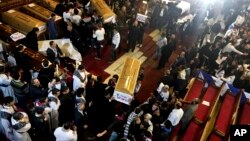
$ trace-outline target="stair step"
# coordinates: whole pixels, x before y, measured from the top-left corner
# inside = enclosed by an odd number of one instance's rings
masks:
[[[141,51],[144,52],[145,52],[150,48],[156,45],[155,44],[151,39],[151,42],[141,48]]]
[[[153,46],[144,52],[144,56],[150,57],[151,56],[155,53],[156,47],[157,46]]]
[[[160,39],[161,35],[159,34],[153,38],[153,41],[156,42]]]
[[[143,55],[143,52],[139,51],[137,53],[132,56],[133,57],[138,59],[139,58]]]
[[[147,57],[146,56],[142,56],[138,59],[141,61],[141,66],[147,59]]]
[[[154,30],[154,31],[149,34],[149,36],[153,38],[158,34],[161,32],[157,29]]]

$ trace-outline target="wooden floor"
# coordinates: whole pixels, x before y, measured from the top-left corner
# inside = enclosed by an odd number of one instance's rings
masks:
[[[158,64],[158,60],[154,60],[154,55],[156,47],[155,41],[159,40],[160,35],[160,31],[158,29],[154,30],[150,29],[147,29],[144,35],[144,39],[142,48],[136,47],[136,49],[132,52],[126,52],[126,40],[122,40],[121,42],[120,49],[117,60],[112,63],[113,64],[108,63],[109,60],[111,56],[111,47],[109,46],[105,46],[102,50],[102,60],[94,60],[95,54],[94,50],[86,55],[83,59],[83,63],[85,64],[87,71],[95,75],[101,75],[104,79],[106,84],[108,80],[115,74],[119,74],[121,70],[123,67],[124,62],[127,57],[131,57],[136,58],[140,60],[142,64],[143,65],[140,66],[145,68],[145,77],[142,83],[142,86],[140,91],[136,98],[140,103],[144,101],[149,97],[151,92],[157,87],[157,83],[162,76],[164,72],[165,69],[157,70],[156,68]],[[173,62],[177,55],[180,51],[178,48],[172,55],[167,65],[166,64],[166,68],[169,68],[170,64],[173,63]]]

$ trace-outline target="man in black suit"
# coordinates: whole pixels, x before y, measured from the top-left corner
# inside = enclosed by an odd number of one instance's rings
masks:
[[[166,63],[169,59],[169,58],[174,50],[175,50],[176,44],[176,38],[175,34],[172,34],[167,45],[163,46],[161,49],[161,57],[159,61],[159,64],[157,69],[161,69],[164,68]]]
[[[38,79],[40,80],[41,84],[44,88],[47,88],[48,87],[48,83],[54,78],[54,75],[55,69],[49,66],[49,61],[47,60],[43,60],[42,63],[42,67],[43,67],[39,72]]]
[[[50,41],[49,45],[51,46],[46,50],[47,58],[50,60],[48,61],[54,62],[58,64],[60,64],[59,54],[60,55],[62,55],[62,52],[58,46],[54,41]]]
[[[38,36],[37,38],[39,31],[39,29],[35,27],[36,28],[31,29],[33,30],[29,32],[26,36],[26,44],[25,45],[33,50],[38,51]]]
[[[77,107],[75,111],[74,118],[74,124],[77,126],[78,138],[79,141],[83,140],[84,134],[83,134],[85,129],[88,128],[88,124],[87,126],[88,120],[88,116],[86,111],[85,110],[85,104],[80,102],[81,103],[77,103]]]

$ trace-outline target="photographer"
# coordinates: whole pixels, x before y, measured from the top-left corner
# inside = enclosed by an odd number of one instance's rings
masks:
[[[64,140],[67,141],[77,141],[77,127],[72,125],[70,122],[67,122],[63,124],[63,127],[59,127],[55,130],[54,134],[56,138],[56,141]]]

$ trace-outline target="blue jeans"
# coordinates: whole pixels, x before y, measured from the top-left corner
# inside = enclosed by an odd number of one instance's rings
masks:
[[[158,47],[157,45],[156,52],[156,58],[160,58],[161,54],[161,47]]]
[[[118,137],[118,135],[114,130],[111,134],[110,139],[109,137],[109,141],[117,141]]]

